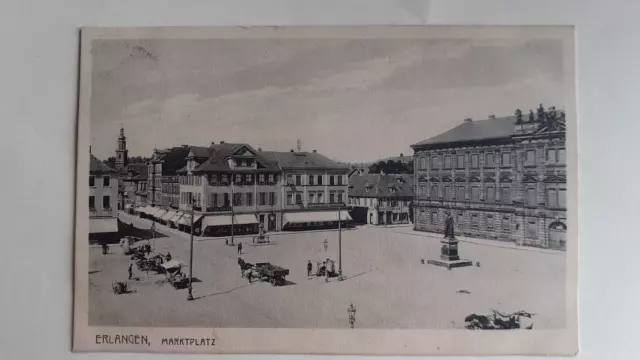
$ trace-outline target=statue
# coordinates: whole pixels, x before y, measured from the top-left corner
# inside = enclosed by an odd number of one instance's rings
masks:
[[[450,212],[447,212],[446,215],[445,226],[445,230],[444,237],[448,239],[455,239],[454,232],[454,223],[453,218]]]
[[[529,121],[530,123],[534,122],[534,114],[532,110],[530,110],[529,115]]]
[[[515,112],[516,120],[516,124],[521,124],[522,122],[522,111],[519,109],[518,108]]]

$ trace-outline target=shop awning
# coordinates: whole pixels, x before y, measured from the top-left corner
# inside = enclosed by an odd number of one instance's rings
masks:
[[[140,213],[141,211],[142,213],[145,208],[144,206],[140,206],[136,208],[135,207],[134,211]]]
[[[157,207],[151,207],[147,213],[150,216],[154,216],[159,213],[163,211],[163,210]]]
[[[178,220],[178,224],[183,225],[190,226],[191,224],[191,214],[184,214],[180,220]],[[196,214],[193,220],[194,223],[201,219],[202,217],[202,215],[200,215]]]
[[[167,210],[163,209],[162,209],[159,211],[154,213],[153,216],[156,218],[162,218],[167,212]]]
[[[232,216],[230,215],[213,215],[209,216],[205,216],[203,220],[203,228],[205,228],[211,226],[227,226],[232,224]]]
[[[235,217],[234,224],[243,225],[253,224],[257,224],[259,223],[255,215],[251,214],[237,214],[239,215],[235,215]]]
[[[99,233],[109,233],[118,232],[118,227],[117,218],[91,218],[90,221],[90,228],[89,232],[92,234]]]
[[[176,212],[171,210],[168,210],[161,218],[161,220],[165,221],[169,221],[170,219],[176,215]]]
[[[349,212],[342,210],[339,216],[337,211],[323,211],[309,212],[287,213],[284,216],[284,224],[295,223],[301,223],[324,222],[332,222],[340,220],[344,220],[351,221],[352,219],[348,213]]]
[[[169,222],[177,223],[179,220],[184,214],[183,212],[179,211],[173,216],[173,217],[169,219]]]

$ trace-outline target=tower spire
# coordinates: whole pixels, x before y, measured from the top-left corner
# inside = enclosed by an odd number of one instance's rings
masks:
[[[118,140],[116,154],[116,160],[115,164],[116,170],[120,170],[120,169],[128,164],[128,152],[126,144],[126,138],[123,125],[121,124]]]

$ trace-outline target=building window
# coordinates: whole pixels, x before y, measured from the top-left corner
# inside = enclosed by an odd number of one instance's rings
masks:
[[[311,204],[315,203],[315,192],[309,192],[308,194],[309,200],[307,201]]]
[[[463,186],[458,186],[457,196],[457,200],[460,201],[466,200],[465,199],[465,187]]]
[[[438,220],[438,213],[434,211],[435,212],[431,212],[430,221],[431,224],[433,225],[437,224]]]
[[[335,192],[330,192],[330,196],[329,203],[333,204],[334,202],[335,204]]]
[[[318,203],[324,203],[324,192],[319,192],[318,195]]]
[[[276,194],[275,192],[271,192],[270,195],[269,201],[269,205],[276,205]]]
[[[274,174],[269,174],[268,177],[268,181],[271,185],[272,184],[275,182],[274,179]]]
[[[234,193],[233,200],[234,206],[242,206],[242,193]]]
[[[104,196],[103,197],[103,209],[111,209],[110,202],[110,196],[106,195]]]
[[[438,189],[437,185],[433,185],[431,188],[431,198],[433,199],[437,199],[438,197]]]
[[[528,188],[526,194],[527,194],[526,203],[529,206],[536,206],[536,190],[532,188]]]
[[[212,206],[217,207],[219,206],[219,194],[215,193],[210,195],[212,195],[212,202],[211,200]]]
[[[487,153],[486,156],[486,160],[485,167],[495,167],[495,154],[493,153]]]
[[[494,228],[494,220],[493,215],[487,214],[485,219],[486,223],[486,229],[489,230],[493,230]]]
[[[296,175],[295,178],[295,185],[302,185],[301,175]]]
[[[110,187],[110,176],[106,175],[104,176],[103,177],[103,187]]]
[[[535,220],[531,221],[528,221],[526,225],[526,237],[529,238],[533,239],[537,239],[537,225],[535,221]]]
[[[258,205],[265,205],[266,203],[266,193],[262,192],[259,193],[259,198]]]
[[[557,159],[556,160],[556,155],[557,149],[548,149],[547,152],[546,161],[549,163],[556,163]]]
[[[301,205],[303,204],[302,199],[302,194],[300,193],[296,193],[296,203],[297,205]]]
[[[230,202],[229,193],[224,193],[224,206],[227,207],[231,205]]]
[[[95,187],[95,176],[91,175],[90,177],[89,175],[89,186],[91,187]]]
[[[246,184],[251,185],[253,182],[253,175],[251,174],[246,174],[245,178]]]
[[[555,189],[551,189],[547,190],[547,201],[548,207],[557,208],[558,206],[558,191]]]
[[[444,189],[444,197],[446,200],[450,200],[452,199],[451,188],[450,186],[445,186]]]
[[[334,177],[333,175],[329,175],[329,183],[330,181],[329,185],[335,185],[334,181]]]
[[[503,231],[510,231],[510,218],[508,217],[503,217],[502,220],[501,226]]]
[[[557,163],[560,164],[566,164],[566,153],[565,149],[558,149],[557,159]]]
[[[235,184],[241,184],[242,182],[242,175],[240,174],[236,174],[235,177]]]
[[[478,229],[479,227],[478,219],[478,215],[476,214],[472,214],[471,217],[471,227],[475,229]]]
[[[335,176],[337,177],[337,181],[338,185],[343,185],[343,177],[344,176],[340,175]]]
[[[486,201],[491,203],[495,202],[495,188],[492,186],[487,186],[486,189]]]
[[[95,210],[95,196],[89,196],[89,207],[91,210]]]
[[[464,213],[462,212],[458,212],[460,213],[457,213],[456,225],[461,229],[464,227]]]
[[[451,167],[451,156],[447,155],[444,159],[444,168],[446,169],[450,169]]]
[[[511,203],[511,192],[509,187],[503,187],[502,189],[501,198],[501,202],[506,204]]]
[[[338,199],[337,199],[339,204],[342,204],[343,202],[343,194],[342,192],[338,192]]]
[[[566,189],[559,189],[558,192],[558,206],[561,208],[565,208],[565,210],[567,206],[566,203]]]
[[[527,166],[531,166],[535,165],[535,150],[527,150],[526,153],[526,161],[525,165]]]
[[[457,155],[457,168],[461,169],[465,167],[464,160],[464,155]]]
[[[246,193],[246,205],[248,206],[252,206],[253,204],[253,193]]]
[[[314,177],[316,176],[312,175],[308,175],[308,179],[309,185],[313,186],[314,184]]]
[[[420,169],[427,169],[427,161],[426,157],[420,157]]]
[[[478,168],[479,166],[479,158],[478,154],[472,154],[471,157],[471,167],[474,168]]]
[[[222,174],[221,177],[221,181],[222,185],[228,185],[229,183],[228,175],[226,174]]]
[[[287,193],[287,205],[291,205],[295,204],[293,202],[293,194],[291,193]]]
[[[479,187],[475,186],[473,186],[471,190],[471,201],[479,201]]]
[[[438,157],[436,156],[432,156],[431,161],[431,169],[437,169],[438,167]]]

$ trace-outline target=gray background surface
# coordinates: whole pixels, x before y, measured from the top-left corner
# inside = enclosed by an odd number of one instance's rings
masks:
[[[2,56],[0,79],[1,163],[3,175],[0,179],[2,206],[0,221],[3,231],[3,280],[0,295],[2,326],[0,330],[0,357],[9,359],[28,358],[36,359],[93,358],[151,359],[158,355],[110,355],[71,354],[73,196],[74,192],[75,124],[78,53],[78,26],[241,25],[476,24],[541,25],[575,24],[577,29],[577,62],[580,160],[580,282],[581,350],[578,359],[636,359],[640,344],[636,339],[640,294],[636,279],[640,269],[635,255],[640,247],[633,231],[639,218],[636,204],[639,198],[635,184],[638,178],[636,136],[640,129],[636,108],[640,52],[640,24],[637,20],[640,4],[632,1],[477,1],[301,0],[279,1],[180,1],[158,0],[128,1],[72,0],[45,1],[4,0],[0,12],[0,52]],[[183,356],[162,356],[166,358],[187,358]]]

